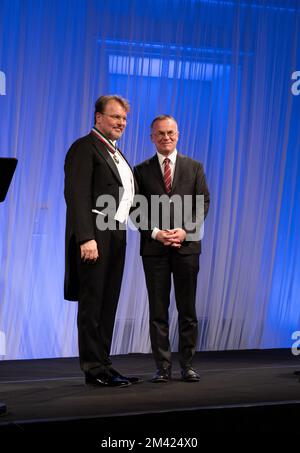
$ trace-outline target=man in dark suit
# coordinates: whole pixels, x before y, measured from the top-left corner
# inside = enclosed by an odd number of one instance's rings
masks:
[[[114,324],[123,273],[126,243],[126,229],[124,228],[134,196],[134,180],[132,170],[122,153],[116,148],[115,143],[122,135],[126,126],[129,103],[119,96],[102,96],[95,102],[94,126],[88,135],[79,139],[70,147],[65,160],[65,198],[67,206],[66,237],[65,299],[79,301],[77,318],[80,365],[85,375],[86,383],[98,386],[112,386],[125,387],[133,383],[141,382],[139,378],[123,376],[113,368],[109,358]],[[101,200],[101,196],[109,197],[115,203],[116,209],[112,216],[103,210],[105,204]]]
[[[168,381],[171,377],[171,353],[169,339],[168,312],[170,301],[171,277],[173,273],[176,303],[178,311],[179,335],[179,359],[181,367],[182,379],[187,382],[199,382],[199,376],[192,366],[192,362],[195,352],[197,336],[197,318],[195,306],[195,301],[197,282],[197,276],[199,269],[199,256],[201,249],[200,234],[194,234],[188,231],[187,224],[193,219],[198,228],[208,212],[210,197],[202,164],[178,153],[176,148],[179,133],[176,120],[168,115],[161,115],[153,120],[151,127],[151,138],[157,149],[157,154],[151,158],[136,166],[134,171],[139,189],[139,193],[147,198],[149,209],[147,215],[152,217],[148,229],[141,229],[141,243],[140,252],[142,256],[149,301],[150,321],[150,334],[152,349],[157,369],[152,381],[156,383]],[[158,225],[153,224],[153,212],[150,207],[154,195],[169,197],[168,201],[173,210],[169,209],[169,226],[163,226],[166,208],[158,217]],[[187,222],[188,217],[174,215],[181,211],[182,207],[176,204],[176,197],[183,201],[184,210],[185,196],[190,202],[191,219]],[[202,201],[203,214],[201,219],[196,211],[200,209],[196,203],[197,195]]]

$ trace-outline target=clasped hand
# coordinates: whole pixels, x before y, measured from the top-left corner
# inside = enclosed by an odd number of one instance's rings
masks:
[[[183,229],[179,228],[171,230],[160,230],[157,234],[156,239],[161,242],[166,246],[172,246],[170,247],[180,248],[182,243],[186,238],[186,233]]]

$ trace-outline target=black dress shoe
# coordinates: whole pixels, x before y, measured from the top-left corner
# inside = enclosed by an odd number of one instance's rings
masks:
[[[168,382],[171,378],[171,371],[168,369],[158,369],[155,374],[151,380],[151,382],[156,383],[163,383]]]
[[[121,375],[118,371],[110,367],[109,372],[113,377],[117,377],[123,380],[127,380],[130,384],[135,384],[143,382],[143,379],[142,379],[138,377],[129,377]]]
[[[127,380],[128,379],[117,377],[119,376],[112,376],[105,374],[99,374],[95,376],[93,376],[86,374],[85,379],[86,384],[89,385],[97,386],[102,387],[126,387],[130,385],[132,384]]]
[[[193,368],[189,367],[187,368],[183,368],[181,373],[182,377],[182,380],[186,382],[198,382],[200,379],[200,377]]]

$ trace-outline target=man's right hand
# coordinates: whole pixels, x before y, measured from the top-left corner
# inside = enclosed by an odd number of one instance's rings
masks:
[[[82,261],[91,261],[95,262],[99,257],[99,254],[97,244],[95,240],[90,240],[80,245],[81,257]]]
[[[176,248],[180,248],[182,246],[181,245],[180,241],[176,238],[174,238],[174,230],[171,231],[167,230],[159,230],[156,236],[156,240],[157,240],[161,242],[166,246],[170,246],[171,245]]]

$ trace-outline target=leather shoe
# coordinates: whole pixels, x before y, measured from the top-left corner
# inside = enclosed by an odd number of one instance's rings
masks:
[[[126,380],[131,384],[137,384],[143,382],[143,379],[142,379],[138,377],[129,377],[121,375],[118,371],[110,367],[109,372],[113,377],[116,377],[122,380]]]
[[[198,382],[200,379],[200,377],[193,368],[189,367],[190,368],[186,368],[182,369],[181,376],[182,374],[182,380],[186,382]]]
[[[155,374],[151,380],[151,382],[156,383],[163,383],[168,382],[171,378],[171,371],[168,369],[158,369]]]
[[[117,376],[112,376],[105,374],[99,374],[95,376],[93,376],[86,374],[85,379],[86,384],[89,385],[97,386],[102,387],[126,387],[130,385],[132,384],[126,379],[123,379]]]

